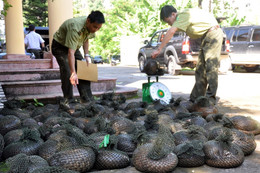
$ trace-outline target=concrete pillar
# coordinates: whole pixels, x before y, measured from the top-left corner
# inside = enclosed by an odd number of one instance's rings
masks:
[[[6,43],[6,51],[7,55],[3,58],[11,59],[15,59],[28,58],[25,54],[24,38],[23,25],[22,0],[7,0],[8,3],[12,5],[13,6],[9,8],[7,12],[7,16],[5,18],[5,23]]]
[[[73,18],[73,0],[66,0],[66,2],[63,0],[48,0],[48,9],[49,27],[49,32],[50,46],[52,41],[54,33],[58,30],[61,24],[66,20],[70,18]]]

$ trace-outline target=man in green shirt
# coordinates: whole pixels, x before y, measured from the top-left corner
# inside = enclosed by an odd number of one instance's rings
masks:
[[[193,89],[190,95],[190,101],[194,102],[197,97],[202,96],[207,96],[212,104],[216,104],[216,95],[218,84],[218,71],[219,61],[221,50],[223,38],[223,32],[220,28],[216,20],[213,15],[202,10],[197,8],[191,9],[187,9],[180,13],[177,13],[177,10],[172,6],[166,4],[161,10],[160,18],[171,26],[167,32],[161,44],[157,50],[152,53],[152,58],[156,58],[161,51],[164,46],[168,43],[173,36],[175,32],[179,30],[186,32],[189,37],[194,39],[201,38],[202,40],[197,63],[195,74],[195,79],[196,81]]]
[[[84,53],[84,57],[88,66],[89,56],[90,58],[89,51],[89,39],[94,38],[95,34],[94,33],[100,29],[105,21],[104,17],[102,12],[98,11],[93,11],[86,17],[80,17],[69,19],[64,22],[53,36],[52,47],[52,53],[56,58],[60,68],[60,74],[62,85],[62,89],[64,97],[65,108],[69,108],[68,103],[69,99],[73,98],[73,86],[77,86],[80,96],[82,102],[86,102],[92,99],[92,94],[90,86],[90,81],[83,80],[79,80],[76,71],[76,60],[82,60],[83,58],[79,50],[80,47],[83,46]]]

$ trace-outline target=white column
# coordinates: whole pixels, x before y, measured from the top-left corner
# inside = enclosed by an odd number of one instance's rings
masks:
[[[7,10],[7,14],[5,18],[5,24],[6,42],[6,46],[7,58],[19,58],[26,57],[25,54],[24,38],[23,25],[22,0],[8,0],[6,1],[13,6]]]
[[[48,0],[48,8],[49,26],[49,32],[50,46],[52,41],[54,33],[58,30],[61,24],[66,20],[73,17],[73,0],[65,0],[67,1],[61,0]]]

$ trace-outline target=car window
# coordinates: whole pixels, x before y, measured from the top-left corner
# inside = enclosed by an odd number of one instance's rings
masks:
[[[159,38],[159,34],[161,33],[157,32],[152,38],[151,40],[151,44],[157,44]]]
[[[224,29],[224,31],[226,35],[228,40],[230,40],[232,36],[234,30],[232,29],[234,28],[230,28],[228,29]]]
[[[260,41],[260,29],[255,29],[253,33],[252,41]]]
[[[165,32],[162,32],[160,39],[160,42],[162,42],[162,41],[165,36],[167,31],[163,31]]]
[[[240,41],[247,41],[248,35],[248,33],[249,29],[240,29],[237,34],[237,39],[238,43]]]

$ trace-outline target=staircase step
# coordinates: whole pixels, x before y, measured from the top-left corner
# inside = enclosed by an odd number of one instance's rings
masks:
[[[30,81],[23,81],[5,82],[1,82],[2,87],[4,91],[6,98],[9,100],[10,97],[15,97],[27,95],[33,95],[50,94],[61,93],[61,82],[58,78],[58,80],[50,80]],[[116,79],[106,78],[101,78],[96,82],[92,82],[91,84],[91,88],[93,92],[101,92],[112,91],[115,89],[116,85]],[[75,86],[74,89],[74,94],[78,94],[77,88]]]
[[[15,97],[9,97],[8,100],[15,98],[21,100],[30,101],[34,101],[32,100],[37,99],[37,101],[41,102],[45,104],[49,104],[47,103],[54,104],[58,102],[59,98],[63,97],[63,93],[61,92],[57,92],[59,93],[42,94],[34,95],[22,95]],[[100,97],[102,94],[114,92],[115,95],[123,94],[126,98],[131,98],[137,96],[138,89],[136,88],[117,85],[113,90],[107,91],[92,91],[93,96]],[[74,91],[74,96],[75,98],[79,98],[79,93],[77,92],[75,93]]]
[[[23,59],[19,60],[15,59],[0,59],[0,68],[1,70],[5,70],[14,69],[12,70],[18,69],[16,70],[23,69],[47,69],[52,68],[52,59]]]
[[[59,69],[36,69],[18,70],[9,69],[7,70],[2,70],[1,68],[0,73],[0,81],[4,82],[7,81],[23,81],[42,80],[47,80],[60,79],[60,76]]]

